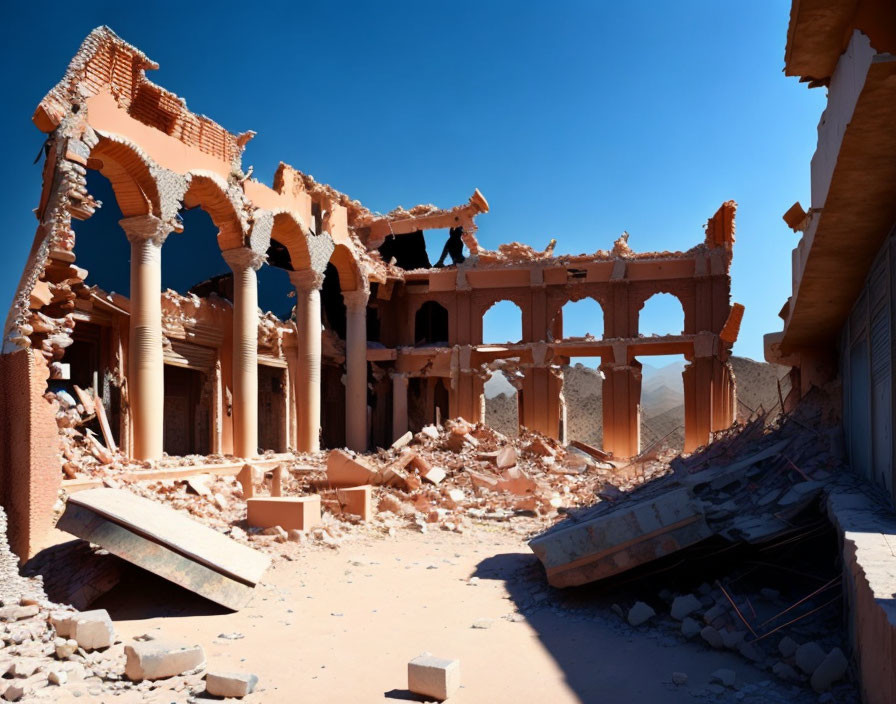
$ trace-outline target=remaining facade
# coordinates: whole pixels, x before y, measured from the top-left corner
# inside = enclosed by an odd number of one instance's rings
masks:
[[[893,253],[896,224],[896,6],[885,0],[861,0],[837,3],[803,0],[793,1],[785,59],[785,74],[828,89],[828,103],[818,125],[818,146],[811,163],[811,203],[807,212],[797,203],[783,217],[802,238],[793,252],[793,292],[781,311],[784,331],[765,335],[766,360],[792,366],[790,405],[813,386],[837,378],[842,382],[844,426],[851,465],[896,497],[893,431],[894,385],[893,373],[896,258]]]
[[[144,77],[154,62],[103,27],[86,39],[61,82],[40,102],[33,122],[48,135],[36,237],[5,328],[0,366],[3,405],[0,495],[11,519],[11,542],[20,556],[28,554],[47,525],[61,480],[59,430],[66,418],[44,395],[50,389],[84,391],[105,418],[105,443],[133,459],[152,461],[164,455],[215,454],[251,457],[268,450],[314,452],[323,444],[362,451],[447,416],[481,420],[484,379],[497,367],[514,369],[520,382],[520,424],[556,438],[564,439],[563,366],[572,357],[601,357],[605,449],[620,458],[639,453],[640,355],[683,354],[689,362],[685,371],[686,449],[694,449],[735,420],[735,378],[728,361],[743,309],[729,301],[735,203],[724,203],[708,222],[704,241],[686,252],[634,253],[622,236],[611,250],[578,256],[556,256],[514,243],[489,252],[477,244],[475,218],[489,209],[478,190],[466,203],[445,211],[426,205],[381,215],[282,163],[270,188],[242,170],[241,153],[254,133],[232,134],[209,119],[189,112],[183,101]],[[130,296],[115,295],[92,285],[90,273],[77,265],[73,220],[90,219],[99,205],[85,184],[88,170],[99,171],[110,183],[121,212],[120,231],[104,233],[130,241]],[[161,290],[161,273],[166,237],[182,228],[179,212],[198,207],[207,212],[218,231],[217,243],[233,277],[204,283],[185,294]],[[287,270],[296,294],[293,320],[259,314],[257,271],[264,265]],[[673,294],[682,304],[685,328],[677,335],[646,337],[637,317],[646,300],[659,291]],[[594,297],[605,311],[603,339],[563,339],[561,308],[566,301]],[[482,316],[500,300],[512,300],[522,309],[523,341],[501,346],[482,344]],[[433,268],[424,251],[423,230],[451,228],[470,252],[463,264]]]

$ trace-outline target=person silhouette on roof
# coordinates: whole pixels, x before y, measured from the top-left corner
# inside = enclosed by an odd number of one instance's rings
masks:
[[[462,239],[463,227],[455,227],[450,229],[449,237],[444,247],[440,257],[435,267],[443,267],[446,256],[450,256],[453,264],[459,264],[465,261],[465,257],[463,254],[463,243]]]

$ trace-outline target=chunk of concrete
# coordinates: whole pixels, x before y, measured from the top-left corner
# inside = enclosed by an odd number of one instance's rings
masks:
[[[202,647],[198,645],[186,646],[159,640],[152,640],[131,643],[125,646],[126,663],[125,674],[131,681],[154,680],[175,676],[205,665],[205,656]]]
[[[778,643],[778,650],[783,657],[788,658],[793,656],[799,646],[799,644],[790,637],[786,636]]]
[[[730,669],[722,668],[724,669],[719,669],[713,672],[710,679],[711,682],[719,682],[724,686],[729,688],[734,686],[736,679],[736,672]]]
[[[115,635],[113,624],[107,611],[103,609],[80,612],[55,612],[50,615],[50,622],[60,639],[70,639],[75,641],[76,645],[88,651],[108,647],[114,643]]]
[[[0,621],[8,622],[20,620],[36,616],[39,612],[39,608],[35,605],[19,606],[21,605],[14,605],[0,608]]]
[[[371,499],[372,495],[372,488],[369,484],[364,486],[356,487],[335,490],[337,499],[344,512],[360,516],[363,521],[369,521],[373,516],[373,512]]]
[[[833,648],[815,670],[812,675],[810,681],[811,686],[816,692],[821,693],[827,691],[833,684],[841,679],[845,675],[848,668],[848,661],[843,652],[838,648]]]
[[[71,627],[71,638],[76,641],[79,647],[87,651],[105,648],[111,646],[115,640],[115,631],[110,616],[106,610],[102,609],[78,613]]]
[[[798,647],[795,653],[795,661],[798,668],[808,675],[812,675],[825,658],[826,654],[819,644],[814,641],[810,641]]]
[[[692,638],[701,632],[701,626],[697,621],[689,617],[685,617],[682,621],[681,626],[681,634],[687,638]]]
[[[423,479],[435,485],[437,485],[443,481],[447,475],[444,469],[437,467],[432,467],[423,475]]]
[[[654,609],[644,602],[638,601],[633,605],[628,614],[627,619],[630,625],[635,626],[641,625],[651,619],[655,614]]]
[[[352,487],[366,485],[374,483],[378,475],[377,471],[360,458],[354,457],[342,450],[332,450],[329,454],[327,460],[327,480],[332,487]]]
[[[723,648],[723,643],[721,635],[718,630],[711,626],[705,626],[701,632],[701,636],[712,648],[719,649]]]
[[[413,433],[409,431],[394,441],[391,446],[391,449],[400,449],[408,445],[412,441],[413,437]]]
[[[247,500],[247,521],[250,526],[265,528],[279,526],[286,531],[293,529],[302,530],[307,530],[321,523],[321,502],[319,494],[301,497],[258,497]]]
[[[688,594],[676,597],[672,603],[670,611],[671,616],[677,620],[682,620],[693,612],[702,608],[702,604],[698,598],[692,594]]]
[[[128,491],[108,488],[81,491],[70,495],[57,527],[87,541],[98,545],[115,555],[230,609],[239,609],[251,599],[254,587],[270,563],[269,557],[230,538],[188,517],[186,513],[138,496]]]
[[[253,692],[259,679],[255,674],[245,673],[223,672],[208,672],[206,676],[206,692],[213,696],[232,698],[242,698]]]
[[[517,451],[511,446],[506,446],[497,452],[495,459],[496,468],[503,469],[508,468],[517,464]]]
[[[713,533],[706,522],[700,503],[692,497],[687,489],[682,488],[640,501],[628,503],[605,513],[597,512],[590,520],[587,514],[577,516],[576,521],[559,524],[531,540],[529,546],[544,565],[549,583],[556,587],[574,586],[609,577],[675,552],[710,537]]]
[[[408,663],[408,689],[413,693],[443,701],[453,695],[460,687],[460,661],[437,658],[425,652]]]
[[[54,641],[54,646],[56,657],[59,659],[66,659],[72,656],[77,651],[78,645],[77,641],[61,637],[57,637]]]

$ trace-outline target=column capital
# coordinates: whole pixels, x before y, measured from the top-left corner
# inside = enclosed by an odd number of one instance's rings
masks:
[[[343,291],[342,294],[343,300],[347,308],[352,309],[366,308],[369,298],[369,289],[365,288],[357,288],[359,289],[348,291]]]
[[[304,269],[302,270],[288,272],[290,280],[297,289],[304,290],[320,290],[323,284],[324,275],[312,269]]]
[[[125,232],[128,239],[131,243],[149,240],[157,246],[161,247],[167,237],[175,228],[172,224],[153,215],[149,214],[128,217],[120,220],[119,224]]]
[[[408,385],[409,379],[407,372],[401,372],[393,371],[389,373],[393,383],[394,384],[402,384],[406,386]]]
[[[265,263],[267,258],[265,254],[261,254],[247,247],[241,247],[222,251],[222,256],[226,262],[234,272],[250,268],[256,271]]]

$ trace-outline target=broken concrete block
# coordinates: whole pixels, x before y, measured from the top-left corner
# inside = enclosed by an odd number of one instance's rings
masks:
[[[200,645],[184,646],[158,640],[133,642],[125,646],[126,663],[125,674],[131,681],[154,680],[178,675],[205,665],[204,651]]]
[[[39,613],[39,608],[35,605],[22,606],[17,605],[0,608],[0,621],[8,622],[20,620],[32,617]]]
[[[267,528],[262,531],[262,534],[272,536],[276,539],[277,542],[286,542],[288,538],[288,534],[283,528],[278,525],[271,527]]]
[[[826,656],[824,651],[818,643],[814,641],[810,641],[798,647],[795,653],[795,661],[798,668],[808,675],[812,675],[825,658]]]
[[[272,471],[270,495],[274,497],[282,496],[283,488],[283,480],[284,468],[282,464],[277,464]]]
[[[517,464],[517,452],[512,446],[508,446],[501,449],[497,454],[495,458],[495,463],[498,469],[503,469],[508,468]]]
[[[742,642],[737,648],[738,652],[744,657],[754,662],[762,662],[765,658],[765,654],[758,645],[752,642]]]
[[[787,681],[799,681],[800,677],[796,670],[786,663],[782,662],[777,662],[772,668],[772,672],[780,679]]]
[[[719,669],[713,672],[710,679],[711,682],[720,682],[723,686],[733,688],[736,680],[736,674],[733,670],[722,668],[724,669]]]
[[[332,487],[352,487],[366,485],[374,483],[377,477],[378,472],[360,458],[353,457],[343,450],[332,450],[329,454],[327,460],[327,480]]]
[[[556,457],[556,451],[541,438],[536,437],[525,449],[529,452],[540,456],[549,457]]]
[[[779,641],[778,647],[779,651],[783,657],[788,658],[793,656],[799,646],[798,643],[788,636],[786,636]]]
[[[746,634],[742,631],[729,631],[725,630],[720,632],[723,646],[729,649],[737,649],[744,640]]]
[[[307,530],[321,523],[321,504],[319,494],[301,497],[258,497],[247,500],[247,521],[250,526],[265,528],[270,528],[277,526],[287,531],[292,529]]]
[[[341,489],[336,489],[336,497],[344,512],[360,516],[363,521],[369,521],[373,516],[373,512],[371,500],[372,494],[372,487],[368,485],[364,486]]]
[[[26,694],[27,689],[24,683],[10,683],[3,693],[3,698],[7,701],[18,701]]]
[[[391,449],[400,449],[408,445],[412,441],[413,437],[413,433],[409,431],[394,441],[391,446]]]
[[[435,485],[437,485],[444,480],[447,475],[444,469],[437,467],[432,467],[427,473],[423,474],[423,479]]]
[[[706,626],[701,631],[701,637],[712,647],[716,649],[721,649],[723,646],[721,635],[713,626]]]
[[[7,672],[16,678],[27,678],[31,676],[40,669],[41,665],[40,661],[36,659],[19,657],[14,661],[12,666]]]
[[[627,619],[630,625],[635,626],[641,625],[651,619],[655,614],[654,609],[644,602],[638,601],[634,605],[629,611]]]
[[[425,653],[408,662],[408,690],[413,693],[433,698],[440,701],[444,701],[454,694],[460,686],[460,665],[459,660],[450,660],[438,658]]]
[[[77,492],[68,497],[65,510],[57,525],[59,529],[100,545],[111,553],[233,610],[242,608],[252,596],[253,590],[270,563],[270,557],[238,543],[225,535],[188,517],[187,511],[180,511],[120,489],[100,488]]]
[[[50,622],[55,629],[58,636],[57,641],[63,638],[69,638],[75,641],[77,645],[89,651],[96,649],[108,647],[113,644],[115,635],[113,626],[107,610],[100,609],[82,612],[55,612],[50,615]]]
[[[701,626],[697,621],[689,617],[685,617],[682,621],[681,626],[681,633],[687,638],[692,638],[701,632]]]
[[[253,692],[259,679],[255,674],[245,673],[221,672],[208,672],[206,676],[206,692],[213,696],[235,698],[242,698]]]
[[[68,681],[68,675],[66,671],[61,669],[56,669],[48,671],[47,679],[49,684],[61,686]]]
[[[680,686],[686,684],[688,680],[687,674],[682,672],[672,672],[672,680],[673,684]]]
[[[692,594],[688,594],[676,597],[672,603],[670,611],[671,616],[677,620],[682,620],[695,611],[699,610],[702,606],[700,600]]]
[[[422,428],[421,433],[423,435],[429,439],[434,440],[438,440],[440,436],[439,430],[433,425],[427,425]]]
[[[812,675],[810,682],[812,687],[816,692],[821,693],[827,691],[833,684],[841,679],[845,675],[848,668],[848,661],[844,654],[840,649],[835,647],[828,654],[815,670]]]
[[[611,576],[677,551],[707,538],[713,534],[704,517],[701,504],[694,500],[687,489],[682,488],[640,501],[633,501],[609,513],[596,513],[590,519],[586,513],[577,516],[576,521],[556,525],[530,541],[529,546],[544,565],[549,583],[556,587],[574,586]]]
[[[263,475],[260,469],[254,467],[248,463],[243,465],[242,469],[237,476],[237,480],[240,484],[242,489],[242,495],[245,500],[255,496],[255,486],[262,481]]]
[[[60,637],[57,637],[54,642],[55,652],[57,659],[66,659],[72,656],[76,651],[78,647],[77,641]]]

